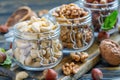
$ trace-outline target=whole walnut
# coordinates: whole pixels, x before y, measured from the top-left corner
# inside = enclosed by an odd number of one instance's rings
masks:
[[[115,42],[109,39],[106,39],[101,42],[99,47],[101,55],[108,63],[114,66],[116,66],[120,64],[120,46]]]

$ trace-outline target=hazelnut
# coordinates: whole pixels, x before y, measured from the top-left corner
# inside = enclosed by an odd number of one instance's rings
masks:
[[[8,32],[8,27],[5,25],[0,25],[0,32],[4,33]]]
[[[7,57],[5,53],[1,52],[0,53],[0,63],[3,63],[6,59]]]

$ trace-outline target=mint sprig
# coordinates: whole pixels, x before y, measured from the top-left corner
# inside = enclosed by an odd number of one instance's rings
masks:
[[[113,11],[110,15],[106,17],[104,22],[101,28],[101,29],[106,31],[114,28],[114,26],[117,20],[118,12],[116,9],[115,11]]]

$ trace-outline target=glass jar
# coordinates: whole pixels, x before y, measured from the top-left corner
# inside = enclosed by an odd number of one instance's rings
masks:
[[[102,3],[102,0],[101,1],[101,2],[96,1],[92,0],[95,1],[90,3],[88,2],[86,1],[88,0],[85,0],[81,3],[83,3],[83,6],[91,10],[92,14],[92,21],[94,28],[95,32],[99,32],[101,29],[101,25],[103,24],[104,20],[109,14],[115,10],[118,10],[118,0],[104,0]],[[117,22],[117,20],[115,25],[116,27]],[[104,2],[104,1],[108,1],[109,2]]]
[[[69,8],[63,11],[67,12],[68,10],[68,12],[72,10],[76,10],[74,9],[69,10],[70,6],[72,8],[75,6],[73,5],[77,6],[77,10],[76,8],[77,11],[80,7],[80,10],[85,11],[82,13],[87,12],[87,16],[86,13],[85,16],[81,17],[76,15],[73,16],[75,17],[74,19],[71,15],[70,18],[64,16],[65,14],[57,16],[55,15],[57,15],[56,12],[61,11],[63,10],[61,9],[64,9],[64,6],[66,7],[68,5],[65,5],[61,6],[55,8],[51,10],[50,9],[49,15],[50,13],[49,17],[50,16],[52,15],[60,25],[61,30],[60,37],[61,40],[64,48],[63,51],[64,53],[68,53],[76,51],[82,51],[86,50],[93,44],[94,38],[94,34],[91,19],[91,14],[90,10],[89,10],[86,8],[81,7],[75,4],[67,4],[70,5],[67,7]],[[84,14],[80,14],[83,15],[84,15]]]
[[[62,45],[59,39],[60,33],[60,27],[54,20],[54,23],[51,21],[47,19],[45,19],[46,22],[46,20],[49,22],[44,24],[44,18],[41,22],[37,21],[41,19],[35,18],[34,18],[29,21],[26,21],[18,23],[14,26],[14,34],[13,49],[12,47],[13,53],[13,58],[14,60],[17,64],[18,65],[24,69],[29,70],[36,71],[41,70],[39,71],[49,68],[51,68],[57,65],[61,60],[63,55],[62,52]],[[40,23],[40,25],[42,24],[42,26],[45,25],[49,23],[48,28],[44,27],[41,27],[40,30],[42,31],[38,32],[34,32],[34,34],[32,31],[36,29],[34,28],[33,30],[31,29],[35,26],[37,26],[36,30],[39,27],[36,24],[36,22]],[[54,30],[52,27],[53,30],[50,30],[53,25],[54,26]],[[28,28],[32,25],[32,26],[29,30]],[[41,23],[43,22],[43,24]],[[45,31],[46,30],[48,31]]]

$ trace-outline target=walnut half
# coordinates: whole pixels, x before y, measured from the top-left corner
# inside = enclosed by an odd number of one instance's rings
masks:
[[[62,66],[63,73],[66,75],[74,74],[78,72],[79,70],[79,65],[78,65],[73,62],[69,63],[67,63]]]
[[[88,59],[88,53],[84,52],[74,52],[70,54],[71,57],[74,61],[79,62],[85,62],[86,60],[87,57]]]

